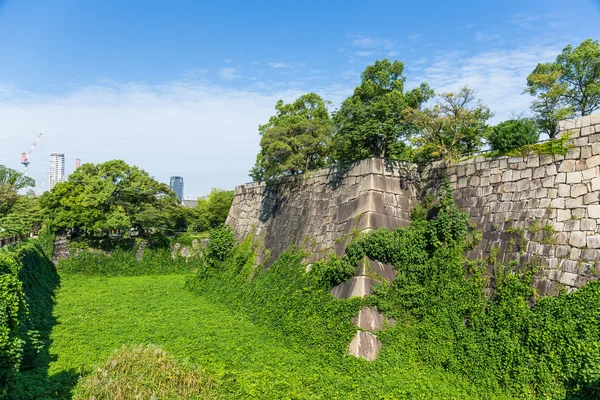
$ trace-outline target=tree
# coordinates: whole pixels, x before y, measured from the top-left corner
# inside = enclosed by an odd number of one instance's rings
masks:
[[[300,97],[292,103],[287,104],[280,100],[276,104],[276,114],[270,118],[269,122],[259,127],[261,150],[257,156],[256,164],[250,172],[250,176],[256,181],[265,180],[272,180],[283,176],[292,175],[325,166],[327,144],[330,139],[332,128],[331,119],[324,100],[316,94],[308,93]]]
[[[515,119],[505,121],[495,126],[492,130],[489,136],[489,143],[492,150],[501,153],[506,153],[514,149],[517,149],[530,144],[535,144],[539,139],[540,133],[535,121],[528,119]]]
[[[35,186],[35,181],[31,178],[13,169],[0,165],[0,216],[6,215],[8,213],[19,197],[18,195],[18,191],[25,188]]]
[[[419,157],[422,161],[438,159],[452,160],[461,155],[472,153],[480,150],[489,131],[487,121],[494,114],[480,101],[472,105],[475,98],[472,90],[464,86],[459,93],[447,93],[439,95],[439,102],[431,108],[421,110],[415,109],[407,111],[407,115],[420,130],[419,134],[415,136],[413,141],[419,148]]]
[[[155,229],[161,231],[172,231],[176,221],[175,215],[178,210],[178,201],[168,186],[155,180],[146,172],[134,166],[130,166],[120,160],[114,160],[101,164],[84,164],[68,177],[67,181],[56,185],[53,189],[42,196],[41,203],[48,217],[49,227],[56,232],[63,232],[72,229],[82,231],[91,236],[99,232],[107,234],[112,230],[126,230],[134,226],[143,234]]]
[[[193,210],[189,225],[191,229],[198,232],[202,232],[222,226],[225,222],[232,204],[234,196],[234,191],[220,191],[214,188],[213,188],[207,198],[199,199],[197,205]]]
[[[337,162],[347,162],[372,157],[380,157],[392,159],[402,159],[405,155],[407,147],[403,140],[407,138],[413,129],[411,123],[404,118],[404,111],[409,108],[417,109],[434,95],[428,85],[423,84],[409,92],[404,92],[405,77],[403,75],[404,64],[398,61],[391,62],[387,59],[377,61],[372,65],[368,66],[361,76],[361,84],[355,88],[354,93],[344,101],[339,111],[334,114],[335,133],[331,153]]]
[[[553,63],[538,64],[532,73],[528,76],[526,92],[536,97],[531,107],[540,128],[552,138],[556,137],[558,121],[578,115],[582,116],[589,115],[600,107],[600,44],[596,41],[588,39],[575,48],[570,45],[564,48],[562,52]]]

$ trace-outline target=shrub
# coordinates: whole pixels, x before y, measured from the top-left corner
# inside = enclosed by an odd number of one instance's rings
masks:
[[[101,400],[158,399],[210,399],[217,398],[213,393],[214,385],[201,368],[188,364],[179,362],[158,347],[147,344],[147,346],[123,347],[115,353],[113,357],[80,382],[74,391],[73,400],[86,400],[90,399]]]
[[[539,139],[540,133],[534,121],[529,119],[515,119],[502,122],[495,126],[489,136],[489,143],[492,151],[502,154],[510,152],[511,150],[518,149],[524,146],[535,144]]]
[[[214,262],[223,261],[230,256],[235,245],[235,238],[233,233],[227,225],[213,230],[210,234],[208,243],[205,252],[205,256],[208,262]]]

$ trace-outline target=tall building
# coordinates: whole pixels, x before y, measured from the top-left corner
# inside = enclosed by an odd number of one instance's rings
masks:
[[[170,179],[170,187],[172,191],[174,191],[180,203],[182,202],[183,198],[184,189],[184,185],[183,178],[179,176],[172,176]]]
[[[64,181],[65,169],[65,155],[62,153],[52,153],[50,157],[49,189],[51,190],[57,183]]]

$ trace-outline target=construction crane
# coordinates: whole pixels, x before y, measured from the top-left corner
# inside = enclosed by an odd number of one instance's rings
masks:
[[[29,149],[28,152],[23,152],[22,155],[22,159],[21,164],[24,165],[25,169],[25,173],[27,176],[28,169],[29,163],[30,165],[29,157],[38,143],[42,135],[42,133],[40,133]]]

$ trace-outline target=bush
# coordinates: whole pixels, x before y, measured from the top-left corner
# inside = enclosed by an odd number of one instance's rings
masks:
[[[539,139],[540,133],[537,126],[533,120],[527,119],[517,119],[505,121],[495,126],[489,136],[489,143],[492,151],[502,154],[508,153],[512,150],[522,148],[523,146],[535,144]]]
[[[226,260],[230,256],[235,244],[235,238],[233,233],[228,226],[224,226],[211,231],[205,252],[205,257],[209,263],[212,263]]]
[[[74,391],[73,400],[86,400],[90,399],[101,400],[158,399],[212,399],[217,397],[212,394],[214,385],[201,368],[188,364],[179,362],[158,347],[147,344],[147,346],[123,347],[115,353],[113,357],[80,382]]]

